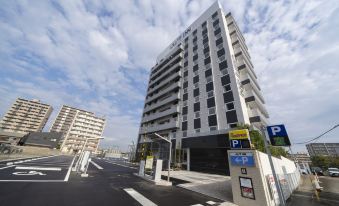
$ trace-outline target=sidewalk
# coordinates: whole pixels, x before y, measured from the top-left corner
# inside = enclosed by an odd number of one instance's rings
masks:
[[[179,171],[171,171],[170,177],[176,179],[189,183],[178,184],[177,186],[196,192],[215,198],[225,201],[229,202],[231,204],[223,204],[226,205],[236,205],[232,203],[233,201],[231,182],[231,178],[228,176],[219,175],[213,174],[209,174],[197,172],[181,170]],[[161,176],[167,176],[167,171],[163,171]]]

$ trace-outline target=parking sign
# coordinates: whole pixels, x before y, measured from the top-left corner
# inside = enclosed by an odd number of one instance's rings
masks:
[[[288,136],[284,125],[274,125],[272,126],[267,126],[267,130],[269,138],[270,138],[271,144],[273,146],[291,146],[291,144]]]

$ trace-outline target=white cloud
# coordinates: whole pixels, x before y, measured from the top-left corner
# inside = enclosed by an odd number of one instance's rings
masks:
[[[149,1],[90,1],[3,1],[0,10],[0,96],[6,98],[0,102],[0,113],[3,114],[16,97],[37,98],[54,106],[56,110],[65,104],[86,109],[107,117],[104,145],[120,145],[124,150],[131,140],[136,140],[149,70],[154,64],[158,54],[205,10],[215,1],[209,0],[185,1],[179,0]],[[339,24],[339,6],[335,0],[325,2],[316,0],[280,1],[266,1],[256,0],[250,1],[226,0],[221,2],[227,12],[231,11],[244,33],[267,104],[272,123],[285,123],[294,143],[303,137],[313,137],[337,121],[339,88],[338,59],[339,47],[338,28],[334,27]],[[326,137],[330,141],[335,141],[335,136],[339,134],[334,132]]]

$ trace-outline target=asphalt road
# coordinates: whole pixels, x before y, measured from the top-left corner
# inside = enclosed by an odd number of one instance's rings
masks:
[[[40,206],[91,206],[96,205],[105,206],[120,205],[124,206],[133,205],[169,205],[173,206],[188,205],[217,205],[222,201],[174,186],[173,187],[157,186],[134,175],[137,170],[134,165],[120,162],[105,161],[100,159],[94,159],[94,162],[103,169],[99,169],[95,164],[90,164],[88,171],[89,177],[85,178],[75,173],[71,173],[69,179],[65,182],[65,177],[72,161],[72,157],[64,156],[46,158],[41,160],[32,161],[28,164],[20,164],[20,167],[30,167],[33,169],[14,169],[18,166],[8,167],[0,165],[0,180],[8,180],[5,182],[0,182],[0,206],[25,206],[29,205]],[[22,175],[29,178],[33,181],[25,181],[16,175],[12,174],[18,171],[28,173],[31,171],[41,172],[47,175],[41,175],[37,174],[31,175]],[[62,169],[60,171],[36,170],[40,168],[47,168],[49,167]]]

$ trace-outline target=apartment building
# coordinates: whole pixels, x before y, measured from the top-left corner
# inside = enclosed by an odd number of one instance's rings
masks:
[[[155,66],[151,69],[139,133],[138,142],[137,157],[141,159],[150,154],[166,159],[168,155],[164,151],[169,150],[163,143],[155,142],[154,132],[173,141],[173,149],[180,150],[183,166],[190,170],[228,173],[228,166],[227,149],[229,148],[228,131],[234,128],[240,123],[250,124],[256,128],[267,125],[268,112],[265,107],[265,103],[244,38],[231,13],[225,14],[219,2],[216,2],[208,9],[181,34],[158,56]]]
[[[0,122],[0,129],[4,132],[26,134],[30,132],[41,132],[49,118],[51,113],[52,113],[53,109],[50,105],[42,103],[38,100],[28,100],[20,98],[17,98],[6,114],[4,116]]]
[[[309,143],[311,144],[307,144],[306,147],[310,156],[312,157],[315,156],[339,156],[339,143]]]
[[[95,153],[97,151],[100,139],[102,136],[105,124],[105,119],[100,117],[96,117],[94,113],[72,107],[63,105],[56,118],[49,132],[62,132],[64,135],[61,146],[61,151],[68,153],[78,153],[85,146],[85,150],[91,151]]]

